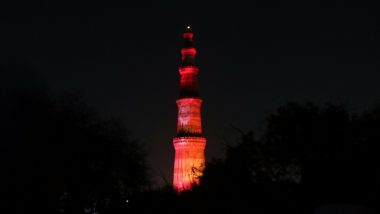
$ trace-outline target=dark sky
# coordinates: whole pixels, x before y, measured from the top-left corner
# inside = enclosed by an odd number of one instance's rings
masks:
[[[149,4],[133,5],[127,1],[116,3],[108,1],[61,1],[41,2],[33,1],[0,3],[0,63],[21,62],[29,65],[39,72],[40,78],[56,93],[76,92],[92,107],[100,111],[103,117],[120,118],[138,140],[146,144],[156,181],[163,175],[171,182],[174,153],[171,139],[175,135],[177,110],[175,101],[179,92],[179,81],[180,49],[182,45],[181,35],[186,25],[191,25],[195,33],[195,44],[198,50],[197,62],[201,69],[200,78],[201,95],[204,99],[203,114],[204,133],[208,140],[206,152],[208,160],[221,156],[223,138],[234,140],[237,134],[232,125],[245,131],[259,129],[262,125],[266,115],[280,105],[290,101],[313,101],[319,103],[330,101],[345,103],[351,110],[359,110],[375,104],[380,98],[380,19],[375,6],[357,1],[353,3],[335,0],[312,3],[284,1],[254,1],[249,5],[220,3],[207,5],[194,2]]]

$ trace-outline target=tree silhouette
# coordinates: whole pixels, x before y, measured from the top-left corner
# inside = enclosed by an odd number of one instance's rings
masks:
[[[303,104],[289,103],[267,117],[264,134],[256,138],[252,132],[247,133],[242,136],[241,142],[234,146],[227,147],[225,159],[208,163],[199,187],[196,191],[201,195],[207,195],[205,204],[212,204],[222,212],[228,210],[239,212],[245,209],[254,210],[259,213],[309,213],[318,206],[325,204],[343,202],[363,205],[376,208],[379,203],[379,168],[378,164],[379,160],[375,144],[380,140],[379,107],[360,113],[350,113],[341,105],[328,104],[321,106],[310,103]]]
[[[309,202],[311,207],[321,203],[338,202],[373,204],[376,197],[379,193],[378,184],[378,173],[379,167],[374,164],[379,161],[378,156],[374,153],[376,142],[380,140],[378,132],[380,126],[378,114],[376,109],[358,114],[349,114],[342,105],[328,104],[322,108],[310,103],[303,106],[293,103],[283,107],[269,117],[267,129],[263,140],[269,147],[273,148],[270,155],[274,157],[279,162],[288,164],[294,162],[300,167],[302,177],[300,185],[305,203]]]
[[[74,96],[65,96],[55,97],[51,95],[43,88],[25,86],[21,83],[21,87],[1,87],[2,100],[7,104],[1,107],[1,115],[5,115],[1,121],[1,161],[3,182],[1,188],[6,200],[7,208],[11,209],[11,213],[43,212],[52,213],[66,213],[115,212],[125,209],[125,199],[143,189],[149,183],[147,165],[143,148],[138,142],[132,139],[126,129],[117,121],[100,119],[95,112],[90,110]],[[21,74],[25,74],[25,67],[17,67],[10,69],[3,66],[2,78],[14,81],[24,78]],[[10,79],[16,75],[18,78]],[[12,81],[13,86],[17,83]]]

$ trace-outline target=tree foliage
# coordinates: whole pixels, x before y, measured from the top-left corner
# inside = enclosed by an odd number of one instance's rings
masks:
[[[379,167],[376,163],[380,162],[377,153],[377,142],[380,142],[380,127],[379,106],[367,111],[359,113],[349,113],[344,106],[331,104],[320,106],[310,103],[305,104],[289,103],[268,116],[266,121],[265,132],[260,136],[256,138],[252,132],[244,134],[240,142],[235,146],[229,146],[226,151],[226,159],[208,163],[198,191],[208,194],[224,207],[223,210],[233,207],[245,207],[263,213],[277,212],[279,208],[282,213],[300,213],[309,212],[317,206],[326,203],[336,203],[340,202],[362,204],[371,207],[376,207],[379,201],[380,192],[379,185]],[[246,199],[252,203],[245,203]]]
[[[32,87],[10,87],[2,89],[2,100],[7,104],[2,106],[1,135],[1,154],[2,178],[6,181],[2,183],[2,192],[12,213],[42,212],[55,213],[66,213],[115,212],[123,209],[125,198],[144,189],[149,182],[146,158],[142,145],[132,138],[125,128],[117,121],[100,119],[96,112],[92,111],[74,96],[52,96],[44,89]]]

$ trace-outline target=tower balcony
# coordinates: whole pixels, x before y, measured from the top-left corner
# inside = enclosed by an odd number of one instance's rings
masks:
[[[183,75],[187,75],[191,74],[196,75],[199,73],[199,68],[197,66],[191,65],[185,65],[187,66],[183,66],[179,68],[179,72],[181,76]]]

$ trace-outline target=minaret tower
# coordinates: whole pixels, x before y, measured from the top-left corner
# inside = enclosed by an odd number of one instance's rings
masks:
[[[199,176],[201,176],[205,165],[205,157],[204,153],[206,142],[206,138],[202,136],[201,115],[201,110],[202,100],[199,95],[198,84],[198,77],[199,69],[195,64],[195,60],[196,50],[193,45],[193,37],[195,36],[188,25],[186,30],[183,34],[184,46],[181,50],[182,58],[182,63],[179,69],[180,77],[180,92],[179,97],[177,100],[178,111],[177,130],[177,134],[173,141],[175,152],[174,175],[173,181],[174,189],[179,192],[191,189],[193,185],[199,183]]]

